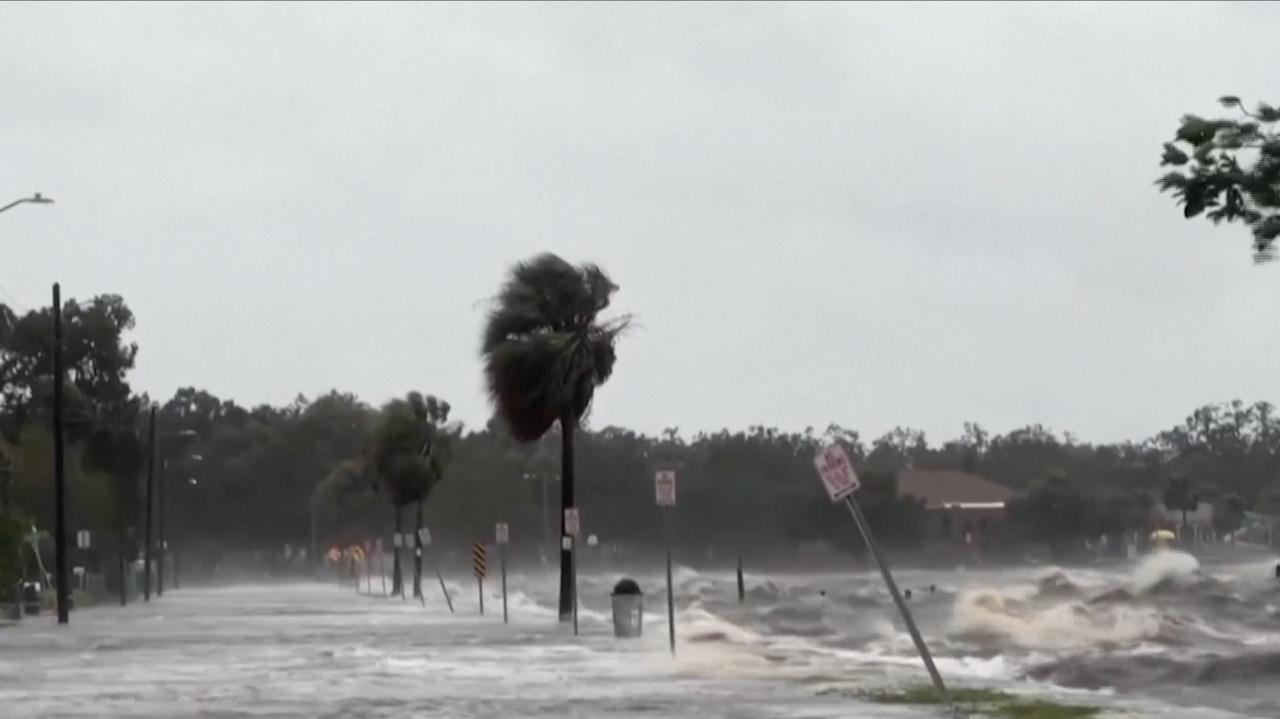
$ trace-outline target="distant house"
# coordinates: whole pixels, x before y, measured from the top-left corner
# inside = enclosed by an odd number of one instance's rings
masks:
[[[936,470],[907,469],[897,472],[897,489],[899,496],[911,496],[924,501],[929,518],[926,540],[955,542],[981,546],[1002,534],[1007,521],[1006,504],[1019,492],[974,474],[958,470]]]

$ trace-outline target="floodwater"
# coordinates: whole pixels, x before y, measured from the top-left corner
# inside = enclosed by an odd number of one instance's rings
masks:
[[[478,616],[476,585],[460,576],[450,582],[457,613],[451,616],[434,581],[424,582],[425,602],[358,595],[352,587],[318,583],[184,589],[147,604],[96,607],[73,613],[70,627],[56,627],[48,614],[0,630],[0,716],[10,719],[69,717],[677,717],[719,718],[940,717],[938,709],[861,704],[857,690],[902,687],[928,681],[878,576],[870,571],[747,578],[747,602],[738,604],[734,576],[676,569],[678,656],[668,654],[662,578],[637,576],[648,593],[645,637],[625,642],[612,639],[607,593],[617,575],[585,567],[582,579],[581,637],[555,621],[552,573],[510,576],[510,625],[503,625],[497,582],[487,584],[486,616]],[[980,686],[1106,708],[1118,716],[1196,718],[1275,717],[1280,711],[1280,583],[1271,577],[1273,562],[1202,567],[1188,555],[1166,552],[1135,563],[1088,570],[901,571],[897,573],[945,678],[952,686]]]

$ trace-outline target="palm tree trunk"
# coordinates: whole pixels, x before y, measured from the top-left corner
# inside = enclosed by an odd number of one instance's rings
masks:
[[[423,524],[423,503],[420,499],[417,504],[414,538],[414,567],[413,594],[414,598],[422,598],[421,580],[422,570],[422,548],[420,530]]]
[[[560,576],[559,617],[562,622],[572,621],[574,603],[575,581],[571,550],[566,549],[562,539],[566,536],[564,521],[564,510],[574,507],[574,435],[578,418],[570,408],[561,415],[562,452],[561,463],[562,468],[561,527],[562,542],[560,556]]]
[[[402,524],[401,507],[394,507],[395,516],[394,525],[395,537],[393,537],[393,563],[392,594],[403,596],[403,589],[401,567],[400,539],[402,534]]]

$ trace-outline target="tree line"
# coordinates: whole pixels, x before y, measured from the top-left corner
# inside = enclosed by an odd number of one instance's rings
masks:
[[[244,407],[203,390],[184,387],[162,403],[131,392],[126,378],[139,348],[126,340],[134,318],[121,298],[108,296],[64,308],[68,336],[69,508],[73,528],[91,530],[124,556],[137,556],[142,536],[146,406],[157,404],[157,471],[163,478],[170,550],[207,565],[226,553],[263,551],[278,557],[284,548],[343,545],[417,526],[417,514],[442,546],[458,548],[491,536],[494,521],[508,521],[518,543],[555,553],[559,545],[561,431],[556,423],[531,443],[516,442],[498,419],[475,429],[449,422],[449,403],[416,391],[377,408],[338,390],[278,406]],[[587,428],[577,434],[574,450],[585,530],[610,543],[655,547],[662,537],[651,477],[658,467],[678,470],[677,543],[690,554],[762,552],[819,541],[857,548],[844,517],[830,509],[815,479],[812,458],[823,441],[838,441],[850,451],[863,475],[867,512],[888,544],[910,545],[920,539],[923,514],[917,504],[897,496],[894,472],[904,467],[963,469],[1028,493],[1018,506],[1027,539],[1041,541],[1148,527],[1148,508],[1175,489],[1245,509],[1280,510],[1280,417],[1271,404],[1235,402],[1200,407],[1181,423],[1144,441],[1093,445],[1035,424],[998,435],[970,423],[958,438],[931,444],[920,430],[900,427],[870,441],[840,425],[791,433],[763,426],[688,435],[672,427],[653,437],[618,427]],[[1,495],[5,516],[48,529],[52,523],[47,347],[39,330],[49,325],[48,309],[18,315],[0,305]]]

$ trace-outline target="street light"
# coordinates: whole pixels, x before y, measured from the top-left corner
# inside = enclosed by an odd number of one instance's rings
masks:
[[[0,212],[6,211],[21,204],[27,203],[36,204],[52,204],[54,201],[50,198],[45,198],[42,194],[37,192],[31,197],[18,199],[0,208]]]
[[[168,485],[168,472],[171,460],[180,459],[171,451],[163,451],[161,461],[161,478],[158,497],[157,520],[159,539],[159,560],[157,582],[157,594],[162,597],[164,588],[164,567],[168,552],[165,518],[169,500]],[[200,434],[190,428],[164,434],[160,439],[166,448],[171,448],[179,441],[190,443],[200,440]],[[181,541],[173,553],[173,588],[178,589],[179,566],[181,554]],[[186,459],[199,462],[203,459],[200,455],[186,455]]]

